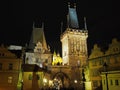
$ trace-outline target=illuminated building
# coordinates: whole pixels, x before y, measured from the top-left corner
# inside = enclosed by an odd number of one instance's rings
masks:
[[[114,38],[113,40],[112,38],[112,43],[109,45],[108,50],[103,52],[98,46],[96,43],[94,46],[94,48],[93,48],[88,60],[89,60],[90,77],[90,79],[91,83],[92,81],[92,88],[93,86],[92,90],[95,90],[97,88],[101,90],[102,87],[103,89],[104,90],[114,90],[112,89],[118,90],[119,86],[120,88],[119,82],[117,85],[114,83],[120,80],[119,74],[120,76],[120,67],[119,69],[120,65],[120,42],[118,41],[116,41],[118,40]],[[105,68],[104,66],[106,66],[106,70]],[[106,76],[108,77],[105,77]],[[108,88],[110,89],[107,89]]]
[[[82,88],[80,84],[81,81],[82,83],[82,68],[80,67],[85,67],[83,66],[87,65],[87,56],[88,58],[87,51],[87,40],[88,34],[87,27],[84,28],[86,29],[81,30],[79,26],[78,21],[76,10],[76,6],[73,7],[75,8],[71,8],[69,4],[68,9],[69,12],[68,13],[67,19],[68,17],[68,26],[64,33],[61,35],[62,49],[62,53],[63,65],[68,65],[68,66],[73,68],[69,71],[71,72],[70,74],[72,78],[70,78],[71,80],[72,85],[75,85],[76,84],[77,89],[78,88]],[[77,83],[72,83],[75,81],[77,80]],[[86,26],[86,21],[85,24]],[[79,68],[76,68],[77,67]]]
[[[34,27],[34,24],[33,27],[33,31],[32,33],[30,42],[28,47],[25,48],[25,50],[29,49],[27,50],[29,51],[25,51],[24,55],[25,59],[24,57],[23,72],[23,89],[25,90],[29,89],[30,90],[35,90],[33,89],[37,90],[41,88],[45,88],[44,82],[42,81],[44,81],[45,73],[47,69],[52,62],[52,54],[51,54],[49,46],[47,46],[47,45],[43,29],[43,26],[42,28],[38,28]]]
[[[61,57],[60,58],[60,54],[56,54],[56,52],[54,50],[53,57],[52,65],[62,65],[63,63],[63,61]]]
[[[52,88],[57,89],[64,88],[68,88],[72,89],[73,88],[76,90],[91,90],[91,84],[92,86],[92,90],[99,89],[101,90],[103,87],[103,90],[109,89],[110,90],[114,89],[118,90],[119,86],[119,79],[120,73],[119,75],[120,59],[120,43],[115,39],[112,40],[112,44],[109,45],[109,49],[105,52],[102,52],[100,48],[95,44],[93,49],[88,59],[88,55],[87,44],[88,32],[85,19],[84,17],[85,22],[85,26],[84,29],[80,29],[78,22],[78,20],[76,10],[76,6],[72,7],[68,4],[67,26],[66,30],[61,34],[60,38],[62,45],[62,57],[60,57],[60,55],[55,52],[52,55],[49,45],[47,45],[44,33],[44,27],[40,28],[36,27],[33,24],[33,30],[30,41],[29,45],[25,47],[23,47],[23,57],[22,68],[21,65],[21,59],[16,58],[9,54],[5,54],[2,52],[9,53],[3,48],[5,47],[1,47],[4,49],[0,49],[2,53],[0,53],[0,70],[1,68],[0,75],[0,89],[4,90],[14,90],[18,89],[29,90],[35,90]],[[104,63],[105,63],[109,66],[107,70],[105,72],[103,67]],[[9,68],[13,70],[8,70]],[[4,56],[7,55],[9,56]]]
[[[21,88],[21,83],[18,81],[20,80],[19,75],[21,70],[21,66],[22,60],[21,58],[17,58],[17,56],[9,51],[8,48],[3,45],[1,45],[0,48],[0,90],[17,90],[18,87],[18,89]]]
[[[29,85],[24,84],[26,85],[22,86],[27,89],[29,88],[30,89],[33,84],[32,80],[29,82],[28,78],[30,73],[33,78],[33,74],[36,73],[42,73],[38,75],[41,79],[41,81],[38,80],[35,82],[38,84],[38,88],[46,88],[46,86],[49,86],[51,88],[73,88],[78,89],[83,88],[83,82],[84,84],[82,77],[84,76],[82,76],[84,72],[83,71],[83,67],[86,67],[87,63],[87,56],[88,58],[87,51],[87,41],[88,33],[85,21],[85,29],[79,29],[79,27],[77,15],[76,11],[76,7],[74,4],[74,7],[70,7],[70,5],[69,5],[67,18],[68,22],[68,26],[64,33],[61,34],[60,39],[62,43],[62,59],[58,53],[57,55],[55,51],[52,56],[50,49],[47,45],[44,33],[43,26],[41,27],[43,28],[37,28],[33,26],[33,30],[31,39],[28,47],[29,49],[29,51],[25,52],[24,68],[25,67],[27,66],[29,66],[28,67],[27,71],[25,68],[23,70],[24,75],[23,76],[23,84],[25,83],[29,83]],[[41,70],[40,72],[39,70],[35,72],[35,71],[28,69],[32,67],[31,66],[32,64],[34,69],[34,65],[36,65],[43,69],[43,71]],[[42,81],[47,81],[43,79],[46,78],[48,82],[44,85],[43,82]],[[48,72],[45,72],[44,69],[48,70]],[[42,83],[38,83],[41,82],[42,82]],[[50,70],[50,74],[49,72]],[[51,81],[51,85],[50,83]]]
[[[120,86],[120,81],[119,83],[120,77],[120,70],[111,70],[113,71],[109,70],[111,71],[102,72],[102,76],[101,74],[102,78],[102,84],[103,90],[119,90]]]

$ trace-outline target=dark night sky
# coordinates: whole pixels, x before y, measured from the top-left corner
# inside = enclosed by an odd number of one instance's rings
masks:
[[[83,17],[85,16],[87,19],[88,35],[89,33],[88,40],[88,47],[89,53],[93,47],[94,42],[95,43],[97,43],[101,46],[102,46],[106,47],[109,44],[111,43],[111,39],[115,37],[119,39],[117,40],[120,40],[120,34],[119,19],[119,15],[115,13],[120,11],[117,9],[117,5],[110,0],[108,2],[104,0],[57,0],[51,1],[53,0],[7,0],[9,1],[5,1],[5,2],[2,8],[3,8],[3,14],[2,12],[3,18],[2,16],[1,22],[3,23],[2,27],[0,31],[0,43],[8,44],[8,45],[12,44],[19,45],[24,45],[29,42],[30,37],[32,30],[32,28],[33,20],[38,28],[41,24],[41,22],[44,22],[45,28],[44,32],[45,32],[46,39],[49,45],[51,46],[52,50],[55,48],[61,50],[60,44],[60,37],[61,29],[60,24],[62,20],[64,22],[64,26],[63,31],[64,31],[66,20],[66,18],[68,6],[67,2],[69,1],[73,3],[74,2],[76,2],[77,10],[79,21],[79,25],[82,30],[83,26]]]

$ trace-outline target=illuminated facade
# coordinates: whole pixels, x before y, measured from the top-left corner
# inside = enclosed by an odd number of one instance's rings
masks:
[[[72,87],[78,89],[83,88],[82,75],[83,67],[87,65],[87,56],[88,58],[87,51],[87,41],[88,33],[87,28],[83,29],[84,30],[79,29],[79,27],[77,15],[76,10],[76,6],[73,7],[75,8],[71,8],[69,4],[68,20],[68,26],[64,33],[61,34],[60,39],[62,43],[62,59],[58,53],[57,55],[55,51],[52,56],[52,53],[51,55],[50,48],[47,46],[44,33],[43,28],[35,28],[33,25],[33,31],[31,39],[29,45],[29,51],[25,52],[25,63],[24,65],[28,66],[28,69],[23,71],[24,75],[23,76],[23,82],[29,82],[28,77],[31,72],[32,78],[33,76],[34,70],[29,70],[31,64],[32,65],[36,65],[43,69],[50,71],[50,74],[49,72],[39,71],[39,70],[36,72],[34,73],[43,73],[38,76],[41,78],[41,81],[44,81],[44,79],[45,78],[47,78],[47,82],[50,82],[45,84],[47,85],[42,84],[45,82],[41,83],[38,83],[38,87],[40,88],[44,88],[47,86],[49,86],[51,88],[68,88]],[[28,88],[32,90],[32,87],[29,87],[33,85],[31,80],[31,82],[30,85],[23,86],[25,87],[23,88]],[[39,80],[35,81],[38,82],[39,82]],[[27,79],[24,78],[26,77]],[[44,78],[42,77],[44,76]]]
[[[17,88],[20,89],[21,87],[21,83],[19,81],[19,75],[21,70],[21,66],[22,60],[21,58],[17,58],[17,56],[9,51],[8,51],[7,47],[6,47],[3,45],[1,45],[0,48],[0,90],[17,90]]]
[[[120,79],[120,69],[118,70],[111,70],[106,72],[102,72],[101,77],[102,75],[102,87],[103,89],[101,90],[119,90],[120,88],[120,81],[119,83]],[[107,74],[107,78],[106,76]]]
[[[15,58],[17,57],[5,49],[2,45],[0,48],[1,53],[0,54],[0,90],[17,90],[15,89],[22,90],[20,89],[27,90],[31,90],[48,89],[48,87],[53,89],[68,88],[76,90],[96,90],[94,89],[103,90],[107,90],[108,87],[109,89],[110,90],[119,90],[120,84],[119,80],[120,80],[120,48],[120,42],[116,40],[118,39],[113,39],[111,44],[109,46],[108,50],[105,52],[101,51],[101,49],[95,44],[89,57],[88,58],[87,44],[88,32],[87,27],[85,21],[85,25],[84,29],[79,29],[79,27],[77,15],[76,10],[76,6],[72,7],[68,4],[67,26],[66,30],[61,34],[60,38],[62,45],[62,57],[60,57],[60,55],[55,52],[53,54],[51,53],[49,45],[47,45],[44,33],[43,26],[41,27],[43,28],[38,28],[33,25],[33,31],[31,37],[30,42],[28,47],[23,48],[23,59],[22,68],[21,65],[21,59]],[[107,71],[103,71],[106,69],[102,67],[103,66],[105,62],[109,67],[107,67]],[[92,89],[91,87],[92,84]]]
[[[115,81],[116,83],[118,79],[119,82],[120,79],[119,74],[120,76],[119,72],[120,70],[119,66],[120,68],[120,42],[118,41],[116,41],[118,40],[114,38],[113,40],[112,38],[112,42],[109,46],[107,51],[105,51],[105,53],[101,51],[101,50],[97,45],[96,43],[94,46],[94,48],[93,48],[88,60],[89,60],[90,77],[90,79],[92,83],[92,88],[93,86],[92,90],[95,90],[97,88],[101,90],[102,87],[104,89],[102,90],[107,90],[107,85],[109,88],[109,90],[113,90],[113,87],[116,90],[118,90],[119,86],[120,88],[120,84],[118,81],[118,85],[115,85]],[[105,71],[104,64],[105,63],[107,64],[106,69],[108,71]],[[107,80],[105,78],[106,73],[108,74],[107,76]],[[107,81],[109,82],[107,84],[106,80]],[[111,84],[112,82],[113,84],[113,85]]]
[[[86,21],[85,24],[85,29],[78,29],[81,27],[79,27],[77,15],[76,10],[76,6],[73,7],[75,8],[71,8],[69,4],[68,8],[69,12],[68,13],[67,20],[68,18],[68,26],[65,31],[61,36],[60,38],[62,43],[62,53],[63,65],[68,66],[69,66],[70,70],[69,70],[70,72],[68,76],[70,77],[71,83],[72,84],[74,88],[78,89],[82,88],[81,89],[85,87],[82,86],[84,82],[82,77],[85,77],[81,75],[86,72],[83,72],[83,69],[86,67],[87,63],[88,54],[87,53],[87,42],[88,32],[86,26]]]
[[[62,47],[62,52],[63,64],[73,66],[71,65],[75,66],[80,63],[82,65],[86,65],[87,57],[87,41],[86,43],[87,39],[88,34],[87,36],[87,30],[81,30],[77,29],[67,28],[67,30],[65,31],[61,37]]]
[[[60,58],[60,54],[56,54],[55,50],[53,54],[53,59],[52,63],[53,67],[55,65],[62,65],[63,63],[63,61],[61,57]]]
[[[45,88],[46,84],[48,85],[48,82],[44,82],[44,78],[45,78],[44,76],[48,74],[46,73],[45,75],[46,69],[47,71],[52,62],[52,55],[50,51],[50,47],[48,46],[47,45],[43,29],[43,27],[41,28],[37,28],[33,26],[33,31],[32,33],[30,42],[28,47],[24,48],[29,50],[27,51],[25,51],[24,55],[25,59],[24,57],[23,72],[23,90],[38,90],[44,88]],[[48,78],[50,77],[48,76],[47,76]]]
[[[77,15],[76,10],[76,6],[73,7],[75,8],[71,8],[69,4],[68,7],[68,11],[69,11],[67,16],[68,26],[63,34],[62,33],[60,40],[61,38],[62,46],[62,52],[63,64],[67,65],[71,65],[69,66],[73,65],[74,66],[80,62],[82,64],[80,65],[84,65],[86,64],[87,56],[87,42],[88,32],[86,26],[85,29],[83,30],[79,29],[79,27]],[[86,25],[86,21],[85,24]]]

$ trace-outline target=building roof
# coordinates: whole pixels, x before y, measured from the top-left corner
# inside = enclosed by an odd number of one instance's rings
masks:
[[[43,25],[41,28],[37,28],[33,27],[33,29],[31,37],[29,44],[29,48],[33,50],[37,42],[41,42],[43,47],[47,50],[47,46],[46,39],[44,33],[44,32],[43,28],[44,30]]]
[[[68,19],[67,17],[68,21],[68,27],[73,28],[79,28],[78,17],[77,16],[76,7],[72,8],[71,8],[69,4],[68,11]]]

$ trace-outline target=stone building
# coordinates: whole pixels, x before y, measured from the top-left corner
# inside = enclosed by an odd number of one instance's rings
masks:
[[[86,22],[85,25],[85,29],[78,29],[80,28],[79,25],[76,10],[76,6],[72,7],[69,4],[68,6],[68,13],[67,17],[68,24],[66,30],[61,34],[60,39],[62,43],[62,57],[59,56],[59,54],[52,54],[50,50],[50,47],[47,45],[44,33],[44,28],[37,28],[33,26],[33,31],[30,43],[29,44],[29,51],[25,51],[24,67],[25,66],[29,66],[27,70],[24,70],[25,68],[23,70],[24,75],[23,75],[24,80],[22,81],[29,81],[28,79],[29,76],[30,74],[32,78],[33,77],[33,73],[36,71],[33,70],[29,71],[32,65],[34,66],[34,64],[38,66],[43,69],[43,71],[41,70],[40,72],[38,69],[35,74],[39,75],[40,79],[41,79],[41,83],[39,83],[40,81],[38,80],[36,81],[38,84],[38,88],[46,88],[46,87],[59,89],[60,88],[73,88],[76,90],[78,90],[84,88],[84,82],[82,81],[85,81],[84,69],[82,68],[85,68],[87,64],[87,57],[88,59],[87,50],[87,41],[88,33],[86,25]],[[33,90],[31,86],[33,85],[31,80],[31,84],[30,82],[29,85],[23,86],[25,87],[23,88],[28,88],[29,90]],[[44,69],[48,71],[46,72],[45,73]],[[41,73],[42,74],[37,74],[37,73]],[[28,70],[29,72],[25,72]],[[28,78],[27,79],[26,79],[24,77]],[[27,75],[28,77],[26,77]],[[24,83],[22,84],[24,85]],[[29,75],[28,74],[29,73]]]
[[[0,90],[17,90],[17,88],[20,89],[21,87],[21,83],[19,83],[19,76],[21,69],[22,60],[21,58],[17,58],[17,56],[9,51],[8,48],[3,45],[1,45],[0,48]]]
[[[62,44],[62,56],[61,58],[59,53],[57,55],[55,51],[52,55],[49,45],[48,46],[46,40],[43,27],[43,24],[41,28],[33,26],[33,30],[30,41],[29,45],[25,47],[23,47],[22,58],[17,58],[14,54],[10,52],[3,46],[0,47],[0,89],[3,90],[22,90],[20,89],[27,90],[38,90],[52,88],[56,89],[65,88],[75,90],[98,90],[114,90],[112,89],[118,90],[120,87],[120,55],[120,43],[117,39],[113,39],[111,44],[109,45],[108,50],[104,51],[102,51],[100,47],[96,44],[94,46],[89,56],[88,55],[87,44],[88,32],[85,17],[84,20],[84,25],[85,25],[84,29],[80,29],[77,16],[76,8],[75,4],[72,8],[69,3],[68,8],[67,23],[67,27],[65,31],[60,35],[60,40]],[[21,66],[22,63],[22,68]],[[91,87],[92,84],[92,89]]]
[[[45,76],[47,74],[46,69],[47,71],[52,62],[52,53],[50,51],[50,47],[48,46],[47,45],[44,33],[44,29],[42,25],[42,28],[37,28],[33,26],[33,30],[29,44],[30,45],[23,50],[25,50],[23,55],[24,57],[22,70],[23,69],[22,73],[23,71],[23,89],[26,90],[35,90],[33,89],[38,90],[44,88],[46,88],[46,83],[48,86],[48,82],[44,82]]]
[[[94,48],[93,48],[88,60],[89,62],[90,76],[90,80],[92,83],[92,88],[93,86],[92,90],[94,90],[100,88],[100,90],[101,90],[102,87],[103,89],[104,90],[113,90],[114,87],[115,90],[119,90],[118,89],[120,86],[120,81],[119,83],[120,77],[119,78],[120,73],[119,75],[120,67],[120,42],[115,38],[113,38],[111,43],[108,48],[109,49],[103,52],[97,44],[94,45]],[[115,83],[116,81],[117,85]],[[117,82],[118,80],[118,84]],[[108,88],[110,89],[107,89]]]

